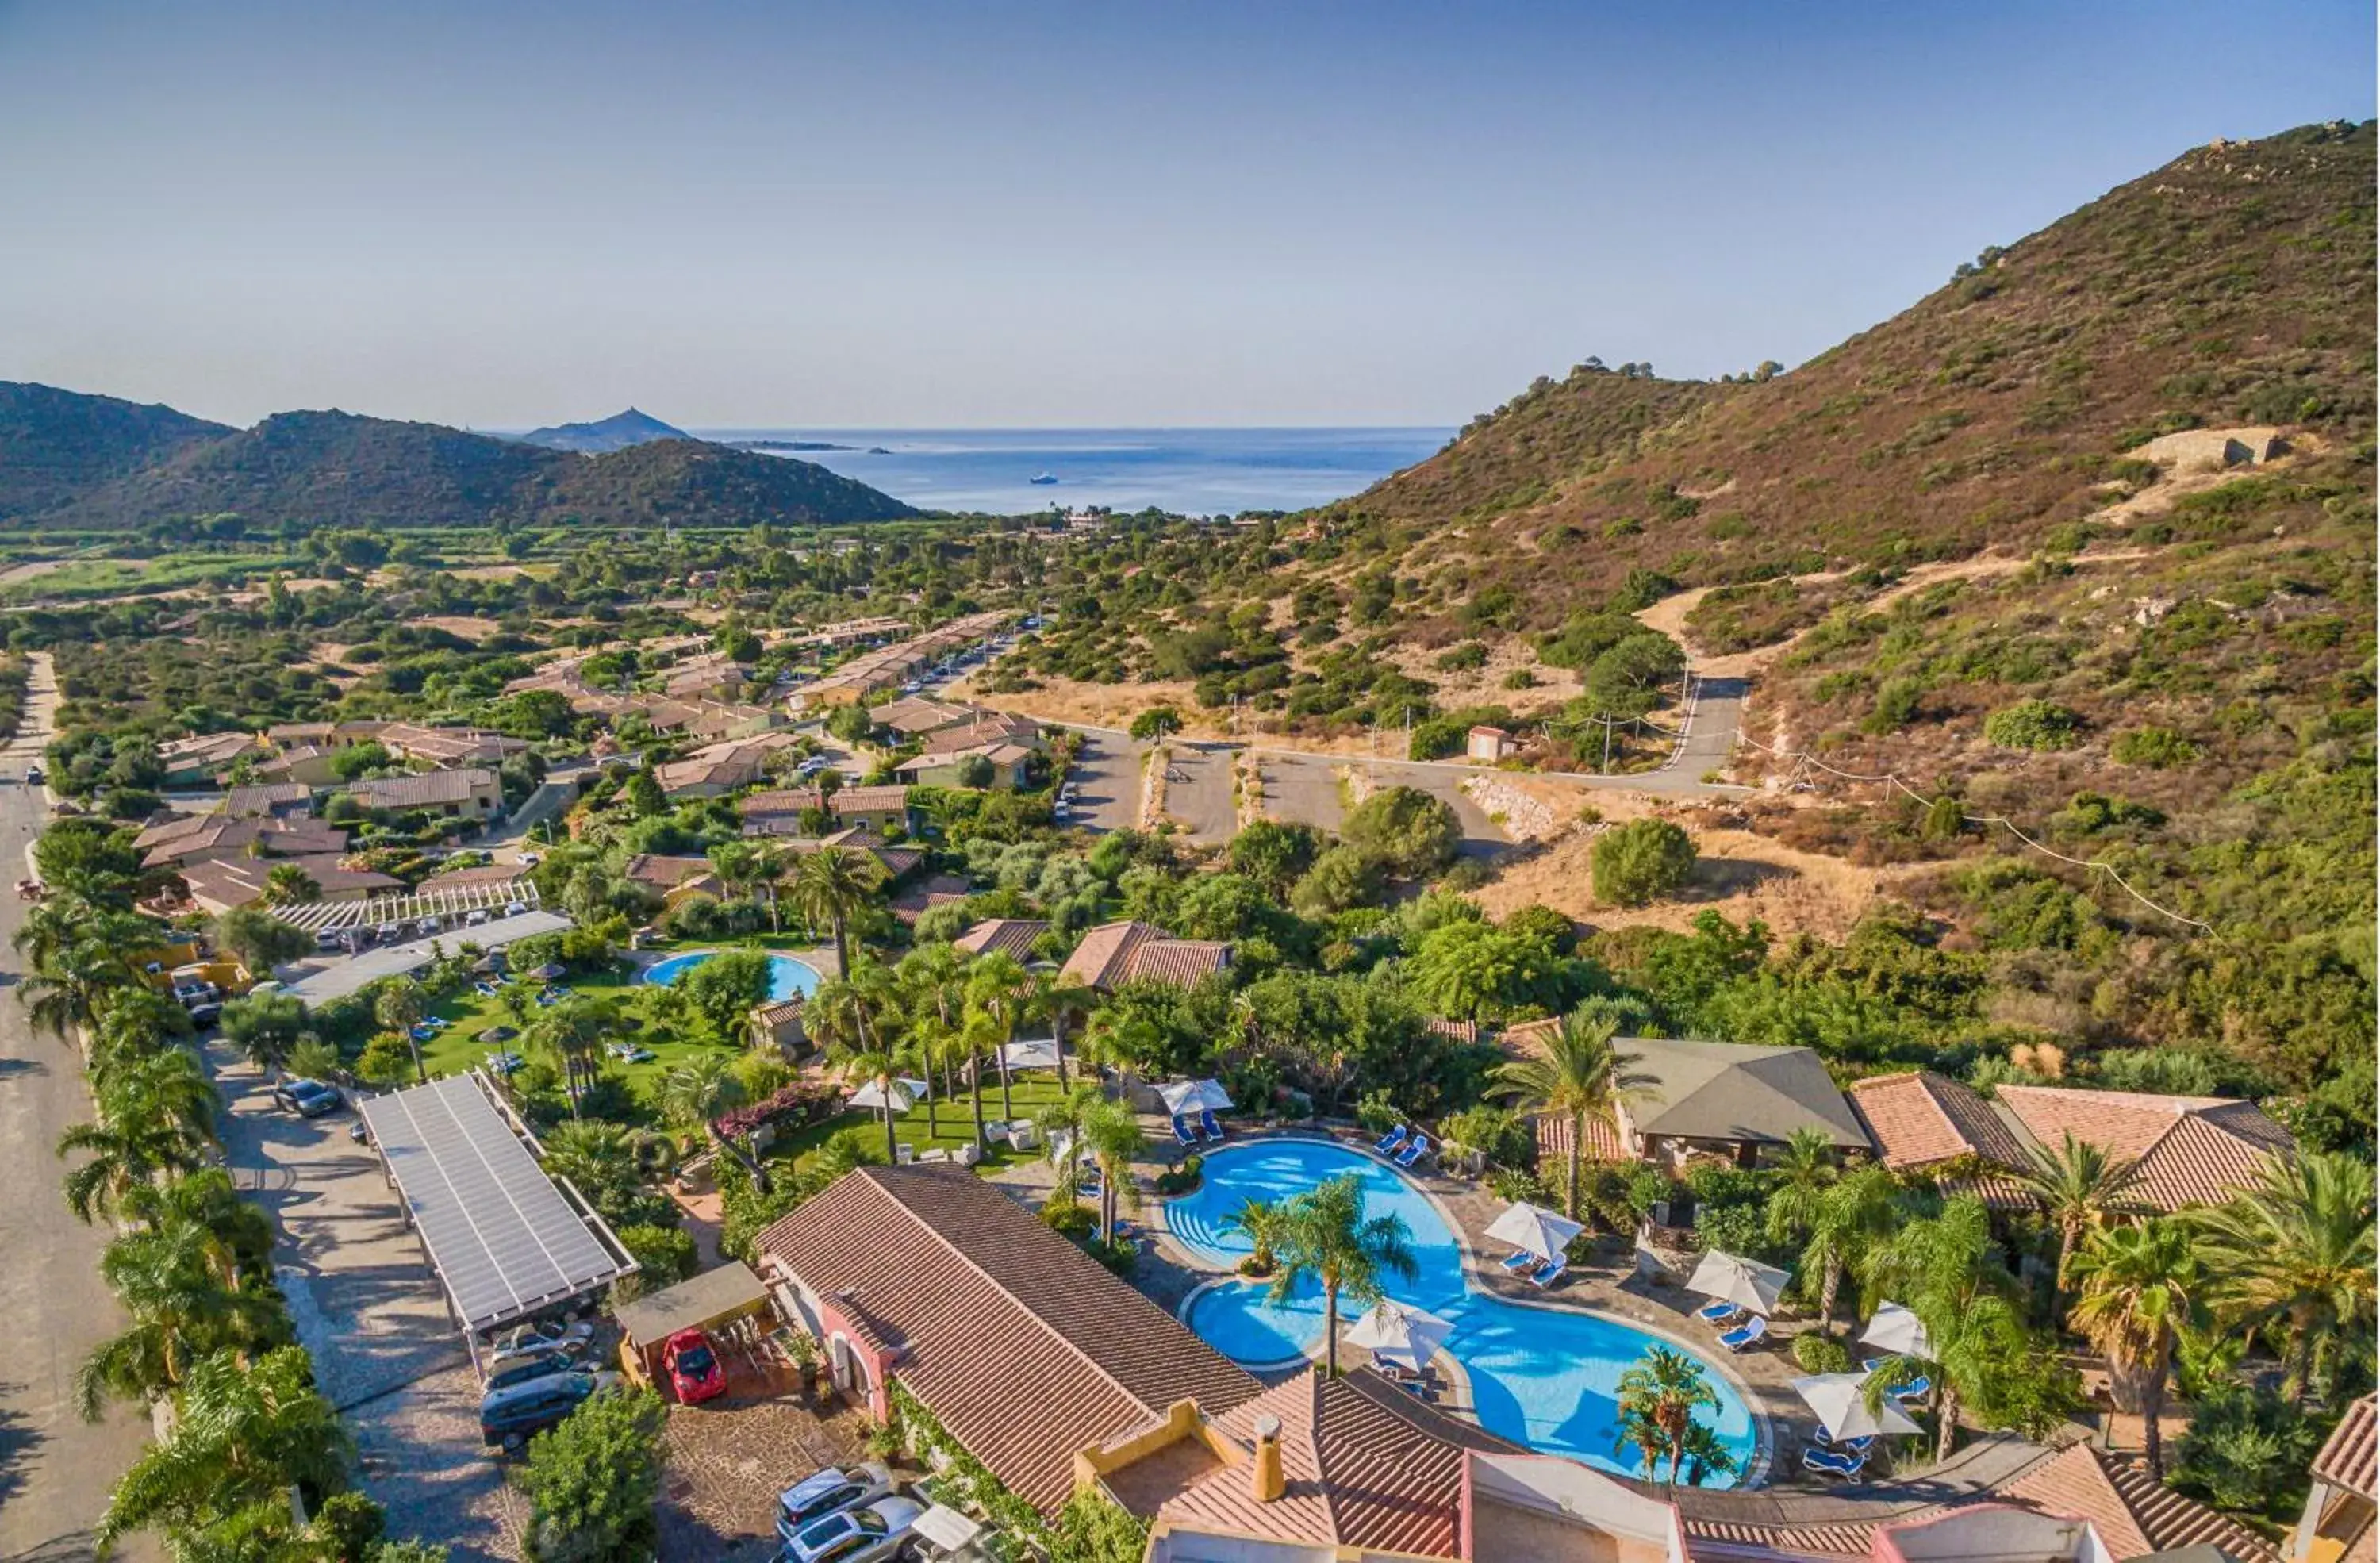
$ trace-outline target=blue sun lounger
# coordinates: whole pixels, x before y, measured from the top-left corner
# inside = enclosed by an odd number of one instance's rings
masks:
[[[1818,1441],[1834,1448],[1864,1458],[1876,1441],[1874,1435],[1848,1439],[1839,1437],[1822,1424],[1815,1431]]]
[[[1696,1310],[1696,1317],[1714,1327],[1722,1326],[1741,1314],[1742,1310],[1739,1304],[1723,1300],[1715,1302]]]
[[[1903,1401],[1921,1400],[1929,1394],[1933,1387],[1929,1375],[1922,1375],[1891,1388],[1888,1392],[1896,1399]],[[1862,1364],[1864,1372],[1873,1375],[1884,1366],[1889,1359],[1865,1359]]]
[[[1560,1259],[1553,1259],[1548,1261],[1524,1278],[1532,1287],[1539,1289],[1547,1288],[1564,1275],[1567,1269],[1566,1262]]]
[[[1391,1159],[1401,1168],[1411,1168],[1424,1156],[1429,1153],[1433,1147],[1427,1134],[1416,1129],[1412,1139],[1402,1151],[1396,1154]]]
[[[1181,1114],[1173,1114],[1171,1119],[1172,1132],[1177,1143],[1186,1147],[1194,1147],[1200,1143],[1197,1137],[1189,1128]]]
[[[1732,1352],[1739,1352],[1756,1343],[1766,1336],[1767,1319],[1755,1314],[1742,1327],[1722,1334],[1718,1338],[1718,1343]]]
[[[1220,1144],[1225,1139],[1225,1133],[1211,1109],[1201,1109],[1198,1120],[1200,1132],[1208,1142]]]
[[[1402,1146],[1407,1133],[1406,1125],[1401,1124],[1377,1141],[1373,1148],[1378,1154],[1391,1155]]]
[[[1864,1455],[1839,1455],[1817,1449],[1810,1449],[1803,1452],[1803,1462],[1804,1470],[1847,1481],[1859,1474],[1864,1464]]]
[[[1544,1262],[1542,1256],[1526,1250],[1520,1250],[1506,1257],[1501,1263],[1504,1269],[1518,1274],[1528,1271]]]

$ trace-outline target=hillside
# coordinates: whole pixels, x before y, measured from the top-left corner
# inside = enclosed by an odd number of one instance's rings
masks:
[[[484,526],[494,522],[746,526],[767,522],[843,523],[897,518],[917,513],[874,489],[801,461],[742,452],[682,438],[660,440],[597,456],[549,450],[431,424],[396,421],[331,411],[283,413],[237,432],[188,419],[199,431],[175,440],[153,436],[160,456],[139,461],[140,442],[122,436],[103,445],[110,459],[94,481],[54,480],[39,491],[45,503],[8,513],[18,525],[139,528],[181,516],[234,513],[257,525]],[[35,428],[72,428],[77,412],[49,411]],[[7,449],[15,421],[0,415],[0,450]],[[106,402],[52,392],[73,402]]]
[[[81,394],[38,384],[0,382],[0,522],[52,509],[95,485],[168,458],[186,448],[229,435],[232,430],[159,405],[140,405],[113,397]]]
[[[2149,477],[2125,454],[2156,433],[2199,427],[2286,425],[2336,445],[2367,438],[2373,423],[2374,127],[2311,127],[2263,140],[2201,147],[2006,248],[1988,251],[1908,310],[1790,372],[1756,382],[1680,382],[1582,366],[1559,382],[1546,379],[1470,428],[1441,454],[1323,513],[1324,527],[1384,547],[1449,527],[1463,533],[1422,540],[1400,564],[1427,582],[1419,607],[1451,610],[1486,586],[1507,585],[1520,599],[1519,623],[1545,627],[1642,567],[1690,585],[1758,579],[1782,568],[1961,556],[1989,545],[2022,549],[2107,503],[2107,484],[2138,484]]]
[[[654,441],[692,438],[682,430],[631,407],[603,419],[544,427],[514,437],[517,442],[580,454],[603,454]]]

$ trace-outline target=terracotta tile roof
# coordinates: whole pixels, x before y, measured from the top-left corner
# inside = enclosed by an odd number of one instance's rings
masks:
[[[285,782],[235,786],[226,791],[221,813],[234,818],[271,814],[287,807],[311,808],[311,788],[302,783]]]
[[[909,789],[904,786],[889,785],[847,787],[834,794],[827,802],[827,806],[835,815],[895,810],[906,808]]]
[[[965,900],[972,893],[972,885],[965,877],[937,872],[905,889],[887,903],[894,917],[905,924],[913,924],[919,915],[936,906]]]
[[[689,881],[713,876],[712,866],[706,857],[641,854],[629,858],[621,870],[625,878],[665,891],[671,890]]]
[[[1051,926],[1046,920],[994,918],[975,923],[951,942],[954,948],[976,955],[1002,951],[1021,961],[1030,958],[1032,946]]]
[[[1571,1150],[1572,1124],[1568,1114],[1540,1113],[1534,1120],[1536,1145],[1541,1165],[1565,1168]],[[1631,1159],[1609,1117],[1590,1117],[1586,1122],[1585,1158],[1596,1161],[1622,1161]]]
[[[226,732],[194,736],[167,742],[158,746],[158,755],[170,769],[176,768],[176,762],[193,762],[208,766],[227,764],[243,754],[263,748],[263,743],[255,733]]]
[[[252,858],[242,855],[211,859],[181,866],[177,870],[195,900],[221,907],[245,905],[262,898],[268,874],[285,864],[295,866],[313,879],[326,899],[358,892],[404,890],[403,881],[382,873],[346,868],[335,854],[281,858]]]
[[[870,1167],[851,1172],[763,1231],[757,1246],[896,1355],[892,1372],[967,1449],[1014,1492],[1048,1514],[1062,1506],[1073,1491],[1073,1457],[1078,1450],[1154,1420],[1177,1399],[1191,1398],[1211,1415],[1256,1396],[1258,1383],[1011,1198],[963,1169]]]
[[[2375,1396],[2367,1395],[2350,1404],[2338,1426],[2335,1429],[2312,1464],[2314,1477],[2333,1486],[2346,1488],[2370,1499],[2380,1496],[2380,1417],[2375,1417]]]
[[[1971,1155],[2018,1170],[2029,1166],[2025,1145],[1983,1098],[1967,1084],[1927,1071],[1876,1076],[1852,1083],[1847,1093],[1857,1114],[1865,1124],[1885,1165],[1895,1169],[1921,1169]]]
[[[147,844],[142,866],[152,867],[246,854],[252,849],[281,856],[336,854],[347,846],[347,832],[314,819],[266,816],[229,818],[220,816],[204,816],[150,828],[136,838],[136,848]]]
[[[360,781],[349,784],[347,791],[370,807],[398,809],[466,802],[481,794],[495,794],[498,785],[495,774],[483,769],[468,768],[436,770],[419,774]]]
[[[791,815],[819,805],[820,800],[815,791],[808,789],[759,790],[739,800],[736,807],[747,818],[762,815]]]
[[[1150,980],[1187,987],[1230,964],[1230,946],[1221,942],[1176,939],[1164,930],[1146,923],[1124,921],[1099,926],[1088,931],[1064,964],[1064,975],[1078,985],[1108,990],[1132,980]]]
[[[2046,1147],[2056,1147],[2070,1133],[2116,1157],[2138,1160],[2138,1195],[2164,1211],[2195,1204],[2218,1204],[2252,1182],[2270,1156],[2294,1157],[2297,1147],[2288,1133],[2250,1102],[2224,1098],[2175,1097],[2041,1086],[2004,1085],[1998,1091],[1998,1101],[2032,1138]]]
[[[1368,1396],[1310,1369],[1215,1419],[1220,1432],[1245,1448],[1254,1449],[1256,1419],[1268,1414],[1279,1419],[1285,1489],[1280,1497],[1261,1503],[1255,1497],[1250,1468],[1245,1462],[1215,1472],[1164,1505],[1160,1518],[1175,1525],[1304,1546],[1330,1546],[1441,1558],[1461,1557],[1461,1508],[1465,1454],[1460,1446],[1437,1438]]]
[[[2049,1513],[2088,1519],[2118,1561],[2199,1543],[2212,1544],[2241,1563],[2277,1563],[2277,1553],[2258,1536],[2239,1523],[2154,1481],[2143,1468],[2114,1459],[2086,1444],[2077,1444],[2037,1464],[2001,1489],[2001,1496]]]

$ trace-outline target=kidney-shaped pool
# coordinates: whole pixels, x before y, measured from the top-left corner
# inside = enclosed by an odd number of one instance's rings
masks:
[[[1206,1157],[1200,1188],[1164,1206],[1166,1225],[1178,1241],[1219,1268],[1230,1269],[1251,1251],[1245,1238],[1226,1230],[1226,1218],[1249,1199],[1275,1200],[1354,1170],[1363,1179],[1368,1213],[1395,1212],[1409,1229],[1417,1266],[1415,1279],[1389,1278],[1389,1294],[1439,1315],[1454,1327],[1445,1348],[1468,1372],[1478,1421],[1491,1432],[1536,1449],[1571,1456],[1604,1470],[1635,1475],[1642,1469],[1632,1451],[1615,1452],[1618,1380],[1651,1344],[1677,1344],[1605,1315],[1561,1306],[1530,1306],[1472,1290],[1462,1248],[1437,1205],[1395,1169],[1357,1150],[1316,1141],[1271,1139],[1222,1147]],[[1265,1286],[1227,1282],[1195,1294],[1184,1316],[1189,1327],[1224,1354],[1250,1365],[1278,1364],[1316,1352],[1323,1331],[1319,1286],[1305,1282],[1287,1303],[1274,1304]],[[1718,1399],[1715,1431],[1742,1471],[1750,1469],[1757,1440],[1752,1414],[1730,1379],[1713,1366],[1706,1374]],[[1726,1487],[1740,1478],[1712,1474],[1706,1485]],[[1342,1325],[1353,1321],[1358,1309],[1342,1309]]]

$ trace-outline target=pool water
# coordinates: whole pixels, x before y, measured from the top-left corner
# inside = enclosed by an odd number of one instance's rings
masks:
[[[1362,1176],[1368,1215],[1396,1213],[1408,1227],[1417,1271],[1414,1280],[1389,1278],[1388,1293],[1446,1318],[1453,1327],[1445,1348],[1469,1373],[1477,1420],[1491,1432],[1541,1451],[1568,1455],[1605,1471],[1640,1475],[1641,1458],[1633,1448],[1616,1452],[1618,1379],[1653,1344],[1675,1345],[1608,1316],[1565,1308],[1527,1306],[1471,1290],[1460,1244],[1438,1206],[1395,1169],[1359,1151],[1315,1141],[1272,1140],[1224,1147],[1207,1157],[1200,1188],[1164,1206],[1164,1220],[1178,1241],[1220,1268],[1229,1269],[1251,1251],[1245,1237],[1224,1230],[1225,1218],[1250,1198],[1279,1199],[1354,1170]],[[1305,1281],[1287,1303],[1273,1304],[1264,1285],[1226,1282],[1196,1295],[1185,1316],[1191,1329],[1224,1354],[1249,1365],[1279,1364],[1318,1351],[1324,1327],[1319,1284]],[[1753,1417],[1732,1382],[1713,1367],[1706,1375],[1718,1400],[1715,1429],[1742,1471],[1750,1467],[1757,1442]],[[1362,1312],[1342,1299],[1342,1329]],[[1741,1478],[1712,1474],[1706,1486],[1730,1486]]]
[[[796,997],[807,997],[815,991],[820,980],[819,972],[808,963],[789,955],[771,953],[768,956],[770,966],[770,1001],[783,1002]],[[686,972],[723,951],[708,950],[670,956],[646,968],[641,980],[649,985],[666,986],[674,984]]]

